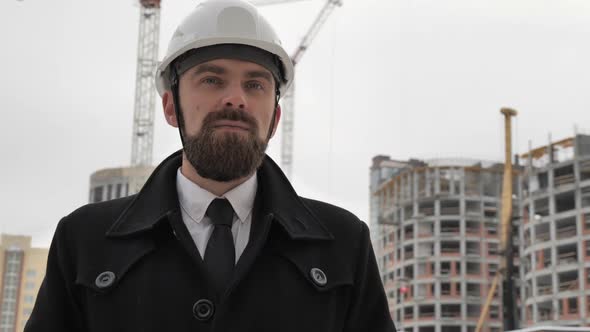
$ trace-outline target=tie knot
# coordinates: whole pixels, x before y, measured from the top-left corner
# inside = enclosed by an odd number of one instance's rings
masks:
[[[206,214],[211,220],[214,225],[222,225],[231,227],[233,220],[233,216],[234,212],[232,207],[228,200],[224,199],[217,198],[212,201],[207,209]]]

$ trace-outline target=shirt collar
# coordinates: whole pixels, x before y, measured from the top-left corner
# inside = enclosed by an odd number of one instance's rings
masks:
[[[190,215],[192,219],[199,223],[203,220],[207,209],[212,200],[219,197],[214,194],[201,187],[184,176],[178,167],[176,185],[178,194],[179,202],[182,208]],[[226,193],[221,197],[227,199],[230,203],[235,213],[241,222],[245,222],[252,210],[257,189],[257,176],[254,174],[244,182]]]

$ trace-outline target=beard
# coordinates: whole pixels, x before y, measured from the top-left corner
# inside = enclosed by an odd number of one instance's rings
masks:
[[[222,109],[224,110],[211,112],[204,118],[201,130],[194,136],[186,136],[184,150],[187,159],[201,177],[221,182],[229,182],[253,174],[261,164],[264,158],[268,142],[260,138],[257,122],[249,113],[233,109]],[[215,122],[222,120],[240,121],[248,126],[247,136],[242,133],[216,131]]]

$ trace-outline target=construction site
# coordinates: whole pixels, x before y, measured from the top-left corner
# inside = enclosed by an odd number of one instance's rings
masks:
[[[390,306],[390,311],[398,330],[410,332],[463,332],[486,331],[495,332],[542,326],[590,326],[590,156],[590,136],[576,133],[573,137],[550,143],[514,157],[507,143],[505,164],[465,159],[397,161],[387,156],[374,156],[370,174],[370,200],[373,243]],[[506,141],[510,143],[510,128],[507,123]]]
[[[512,154],[511,119],[517,112],[504,107],[501,112],[505,117],[505,162],[460,158],[450,158],[397,160],[385,155],[374,156],[369,173],[369,223],[372,242],[392,317],[398,330],[404,332],[498,332],[525,329],[532,332],[543,331],[589,331],[585,329],[540,328],[545,326],[590,327],[590,135],[576,133],[571,137],[555,141],[550,136],[546,145],[530,146],[528,153]],[[87,201],[94,203],[124,197],[139,192],[155,168],[152,161],[156,99],[154,74],[159,58],[161,0],[136,0],[139,4],[139,28],[131,140],[131,156],[129,166],[98,169],[90,177]],[[282,99],[280,165],[286,176],[291,178],[293,171],[295,99],[295,83]],[[324,5],[291,55],[292,62],[297,65],[333,11],[343,4],[342,0],[326,0]],[[16,316],[13,309],[2,313],[3,327],[13,329],[25,324],[28,315]],[[261,0],[252,2],[259,6],[282,4],[301,0]],[[28,269],[27,276],[40,283],[41,270],[35,266]],[[17,240],[2,235],[2,246],[6,246]],[[21,255],[14,245],[5,252]],[[30,239],[26,239],[22,248],[30,250]],[[4,302],[18,303],[14,298],[4,298]],[[23,257],[14,261],[22,265]],[[32,297],[23,301],[30,304]],[[21,279],[23,269],[19,266]]]
[[[370,174],[370,222],[372,239],[390,307],[390,312],[399,330],[409,332],[495,332],[556,322],[560,325],[590,326],[590,310],[581,310],[590,304],[590,136],[579,135],[535,149],[519,156],[513,156],[510,147],[510,119],[516,112],[503,108],[506,119],[506,163],[466,159],[449,159],[397,161],[385,156],[374,157]],[[140,18],[133,123],[131,166],[97,170],[90,179],[89,202],[98,202],[130,195],[139,191],[153,170],[152,161],[155,94],[153,75],[158,59],[161,0],[140,0]],[[293,166],[294,86],[283,97],[281,153],[281,167],[287,176],[291,177]],[[328,0],[293,53],[293,63],[298,63],[334,9],[343,4],[341,0]],[[287,0],[260,0],[256,5],[270,5],[291,2]]]

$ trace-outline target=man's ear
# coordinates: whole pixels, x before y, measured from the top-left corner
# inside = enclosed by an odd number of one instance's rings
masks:
[[[168,91],[165,91],[162,97],[162,104],[165,117],[166,120],[168,124],[176,128],[178,128],[178,120],[176,116],[175,110],[175,106],[173,100],[172,93],[170,90],[166,90]]]
[[[274,122],[274,126],[272,130],[271,137],[272,138],[275,134],[279,124],[282,112],[282,110],[280,104],[277,103],[275,114]]]

